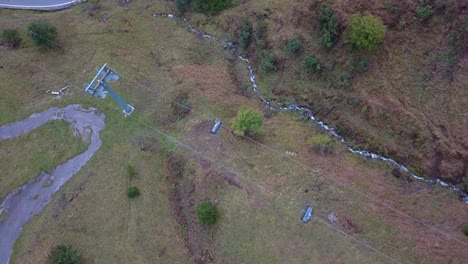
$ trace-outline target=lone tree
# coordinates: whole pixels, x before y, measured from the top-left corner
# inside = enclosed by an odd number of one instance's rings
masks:
[[[58,37],[58,33],[56,27],[51,24],[46,20],[37,20],[30,23],[28,27],[28,33],[32,40],[35,45],[41,47],[52,47],[56,41]]]
[[[215,224],[217,220],[218,214],[216,207],[211,203],[210,202],[206,202],[200,204],[196,206],[196,209],[197,215],[202,224],[212,225]]]
[[[76,250],[74,249],[69,245],[61,244],[51,251],[49,255],[49,263],[54,264],[76,264],[81,263],[81,260]]]
[[[369,50],[373,50],[377,48],[382,42],[385,36],[386,28],[380,20],[372,15],[368,14],[364,15],[359,14],[355,14],[351,19],[346,34],[346,38],[345,42],[357,47]]]
[[[232,125],[234,130],[234,134],[241,136],[247,135],[252,136],[256,134],[262,130],[263,126],[263,118],[262,114],[253,110],[246,108],[241,108],[238,113],[236,117],[232,121]]]
[[[321,155],[324,156],[328,155],[334,152],[335,152],[335,147],[333,139],[326,135],[318,134],[308,139],[307,142],[313,149]]]
[[[2,38],[5,44],[9,46],[9,47],[16,48],[20,46],[22,41],[22,39],[18,32],[18,30],[14,29],[5,29],[2,34]]]

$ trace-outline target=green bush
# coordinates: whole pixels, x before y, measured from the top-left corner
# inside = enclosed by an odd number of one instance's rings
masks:
[[[61,244],[51,251],[49,255],[49,263],[54,264],[76,264],[81,263],[81,260],[76,250],[75,250],[69,245]]]
[[[242,20],[240,28],[239,36],[239,40],[240,48],[244,50],[248,48],[251,42],[253,31],[253,27],[251,22],[246,18]]]
[[[346,37],[346,42],[356,47],[365,49],[369,50],[373,50],[379,46],[382,42],[385,36],[386,28],[381,21],[372,15],[368,14],[366,15],[356,14],[352,17],[348,27]]]
[[[138,188],[136,187],[128,187],[127,192],[128,199],[129,198],[135,198],[139,196],[140,194],[140,192]]]
[[[365,58],[361,60],[360,60],[356,68],[356,71],[360,73],[367,72],[367,71],[369,67],[369,63],[367,59]]]
[[[468,224],[465,224],[463,228],[463,232],[467,237],[468,235]]]
[[[326,135],[319,134],[312,137],[307,140],[307,142],[312,148],[323,156],[334,153],[335,151],[335,145],[333,139]]]
[[[186,10],[190,7],[190,0],[176,0],[175,2],[178,9],[181,14],[184,14]]]
[[[125,166],[125,170],[127,174],[130,178],[132,178],[136,176],[136,171],[134,167],[130,164],[128,164]]]
[[[416,15],[421,21],[425,21],[431,17],[433,13],[433,9],[432,6],[427,4],[428,5],[421,5],[416,8]]]
[[[322,6],[318,11],[317,16],[320,23],[320,27],[323,35],[319,38],[319,42],[323,47],[327,48],[331,48],[335,44],[338,39],[340,32],[339,21],[339,17],[328,7]]]
[[[308,72],[320,72],[322,69],[322,67],[315,57],[312,55],[310,55],[305,58],[304,63],[305,67]]]
[[[193,0],[192,3],[193,7],[195,11],[207,14],[213,15],[219,12],[232,6],[233,2],[232,0]]]
[[[33,42],[36,46],[45,47],[53,47],[58,37],[58,33],[56,27],[52,25],[46,20],[37,20],[30,23],[27,28],[29,36],[30,36]]]
[[[289,40],[288,39],[287,46],[287,52],[291,55],[295,56],[299,54],[302,48],[302,43],[299,37],[295,37]]]
[[[2,38],[6,45],[10,46],[11,47],[16,48],[20,46],[22,42],[22,39],[18,32],[18,30],[14,29],[5,29],[2,34]]]
[[[217,209],[213,204],[209,202],[204,202],[206,203],[198,204],[196,208],[197,215],[202,224],[211,225],[215,224],[217,220],[218,214]]]
[[[274,54],[272,53],[267,53],[264,57],[260,64],[261,69],[265,72],[273,72],[277,71],[277,60]]]
[[[232,126],[236,135],[241,136],[247,135],[252,136],[260,132],[263,128],[263,118],[262,114],[253,110],[246,108],[241,108],[238,113],[236,117],[232,121]]]

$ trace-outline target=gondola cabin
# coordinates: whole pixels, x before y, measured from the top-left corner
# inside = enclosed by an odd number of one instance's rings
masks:
[[[215,118],[215,123],[212,129],[211,130],[211,134],[214,134],[212,135],[216,134],[220,127],[221,127],[222,123],[220,120],[216,119]]]
[[[309,204],[309,206],[307,206],[301,218],[301,220],[303,223],[307,223],[312,218],[313,212],[313,206],[312,208]]]

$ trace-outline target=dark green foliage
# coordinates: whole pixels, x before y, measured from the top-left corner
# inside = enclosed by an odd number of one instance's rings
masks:
[[[184,14],[186,10],[190,7],[190,0],[176,0],[175,2],[178,9],[181,14]]]
[[[235,135],[242,136],[247,135],[252,136],[258,133],[262,130],[263,126],[263,118],[262,114],[253,110],[246,108],[241,108],[238,113],[236,117],[232,121],[232,127]]]
[[[49,255],[49,263],[54,264],[76,264],[81,263],[81,260],[76,250],[75,250],[69,245],[61,244],[51,251]]]
[[[463,228],[463,232],[467,237],[468,235],[468,224],[465,224]]]
[[[140,194],[140,192],[138,188],[136,187],[128,187],[127,192],[127,197],[133,199],[131,198],[135,198],[139,196]]]
[[[212,15],[217,13],[232,6],[233,3],[232,0],[193,0],[192,3],[193,7],[195,11],[203,13]]]
[[[312,137],[307,140],[307,143],[316,151],[321,155],[323,156],[331,154],[335,152],[335,145],[333,139],[326,135],[322,135],[320,134]]]
[[[127,174],[130,178],[134,178],[136,175],[136,171],[134,167],[130,164],[128,164],[125,166],[125,170]]]
[[[260,64],[261,69],[266,72],[273,72],[277,71],[277,61],[275,55],[272,53],[267,53],[264,57]]]
[[[312,55],[310,55],[305,58],[304,64],[307,71],[312,73],[316,72],[320,72],[322,69],[322,67],[315,57]]]
[[[30,36],[33,42],[36,46],[45,47],[53,47],[57,41],[58,33],[56,27],[52,25],[46,20],[37,20],[30,23],[27,28],[29,36]]]
[[[242,20],[240,28],[239,37],[239,42],[240,48],[244,50],[248,48],[251,42],[253,31],[253,27],[251,22],[246,18]]]
[[[386,28],[381,21],[372,15],[368,14],[364,15],[358,14],[354,14],[348,26],[346,37],[346,42],[353,46],[364,49],[369,50],[373,50],[377,48],[382,42],[385,36]]]
[[[177,119],[186,117],[190,112],[191,108],[190,109],[189,96],[187,91],[180,91],[176,97],[171,104],[173,114],[174,114]]]
[[[419,5],[416,9],[416,15],[421,21],[425,21],[429,19],[432,15],[433,13],[433,9],[431,5],[427,4],[423,5]]]
[[[217,220],[218,214],[217,209],[213,204],[209,202],[205,202],[197,205],[196,208],[197,215],[202,224],[211,225],[215,224]]]
[[[302,43],[299,37],[295,37],[289,40],[288,39],[287,46],[287,52],[291,55],[295,56],[299,54],[302,48]]]
[[[322,32],[322,36],[318,39],[321,45],[326,48],[331,48],[335,44],[339,37],[340,32],[339,21],[339,17],[328,7],[322,6],[319,10],[317,14],[318,19],[320,22],[320,28]]]
[[[18,32],[18,30],[14,29],[6,29],[3,31],[2,38],[6,45],[11,46],[9,47],[15,48],[19,47],[21,45],[22,39]]]
[[[367,59],[365,58],[361,60],[360,60],[356,68],[356,71],[360,73],[367,72],[367,71],[369,67],[369,63]]]

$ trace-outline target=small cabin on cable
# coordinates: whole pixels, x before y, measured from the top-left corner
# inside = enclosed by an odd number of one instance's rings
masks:
[[[301,220],[304,224],[305,223],[309,222],[312,217],[313,213],[313,207],[309,205],[305,208],[305,210],[301,218]]]
[[[220,120],[216,119],[215,118],[215,123],[212,129],[211,130],[211,134],[214,134],[212,135],[216,134],[220,127],[221,127],[222,123]]]

